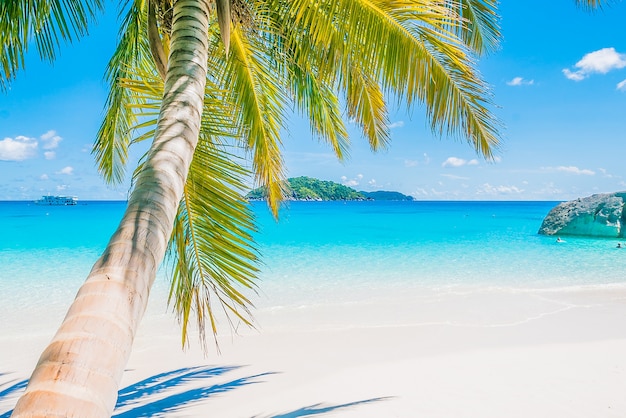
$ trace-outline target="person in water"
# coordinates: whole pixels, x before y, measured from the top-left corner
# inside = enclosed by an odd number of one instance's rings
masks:
[[[618,242],[617,244],[617,248],[622,248],[621,243]]]
[[[560,243],[564,241],[559,237],[558,236],[556,242],[559,242]]]

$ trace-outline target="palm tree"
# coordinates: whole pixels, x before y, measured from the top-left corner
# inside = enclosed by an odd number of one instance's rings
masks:
[[[152,283],[169,245],[175,260],[172,300],[185,325],[194,311],[203,331],[206,317],[216,330],[210,300],[211,292],[244,322],[248,302],[236,285],[250,286],[256,270],[255,254],[247,233],[253,226],[241,194],[246,171],[224,144],[225,138],[250,153],[256,181],[268,187],[270,207],[276,212],[283,190],[283,171],[279,133],[290,103],[310,118],[313,131],[331,144],[340,158],[345,152],[348,140],[339,106],[341,93],[349,114],[361,127],[374,150],[384,146],[389,140],[385,94],[424,105],[435,132],[461,135],[488,158],[497,142],[497,127],[487,109],[486,87],[474,69],[472,52],[481,53],[493,46],[498,35],[494,0],[423,1],[295,0],[218,1],[198,0],[135,1],[131,4],[123,39],[108,71],[115,82],[95,150],[103,175],[113,182],[122,176],[128,148],[133,141],[150,137],[152,122],[155,127],[150,149],[135,173],[133,190],[124,217],[78,294],[59,330],[40,358],[27,389],[14,410],[14,416],[111,416],[117,389]],[[52,59],[59,39],[85,34],[88,22],[103,5],[97,0],[85,4],[78,1],[24,0],[0,4],[0,39],[3,48],[1,78],[7,83],[22,66],[30,34],[36,37],[42,57]],[[231,27],[231,6],[239,24]],[[149,120],[158,104],[158,119]]]

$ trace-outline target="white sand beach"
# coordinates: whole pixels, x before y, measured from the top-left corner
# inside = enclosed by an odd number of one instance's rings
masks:
[[[163,299],[156,293],[142,325],[123,380],[117,416],[279,418],[312,416],[373,417],[626,417],[626,325],[626,288],[617,286],[544,289],[466,287],[397,289],[375,297],[310,306],[259,308],[256,312],[258,330],[240,330],[238,335],[221,335],[219,356],[212,347],[206,357],[195,342],[183,353],[176,321],[163,311]],[[26,378],[63,313],[61,307],[54,307],[49,315],[39,318],[25,310],[11,318],[20,323],[4,324],[0,342],[0,415],[10,409],[19,391],[16,385]]]

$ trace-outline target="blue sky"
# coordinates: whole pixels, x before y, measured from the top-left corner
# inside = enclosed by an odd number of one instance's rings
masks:
[[[537,1],[506,1],[499,6],[503,39],[498,51],[480,59],[479,66],[482,75],[492,87],[495,113],[503,125],[503,143],[494,162],[485,162],[462,140],[431,135],[421,109],[394,108],[391,115],[392,141],[390,149],[371,154],[366,142],[355,129],[351,131],[352,148],[348,160],[338,163],[328,147],[311,138],[309,126],[297,118],[292,119],[284,136],[284,151],[289,177],[305,175],[343,183],[360,190],[397,190],[423,200],[566,200],[595,193],[626,190],[626,175],[623,162],[626,151],[626,30],[623,23],[626,18],[626,2],[617,1],[595,13],[576,8],[574,0]],[[101,120],[106,91],[102,78],[105,66],[114,48],[117,35],[116,10],[110,8],[87,38],[63,48],[54,65],[40,62],[34,53],[27,58],[26,70],[20,73],[8,92],[0,95],[0,200],[33,200],[46,193],[75,195],[82,199],[126,199],[130,182],[111,188],[99,178],[90,150]]]

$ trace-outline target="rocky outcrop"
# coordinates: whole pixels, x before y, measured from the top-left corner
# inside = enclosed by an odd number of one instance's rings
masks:
[[[624,203],[626,199],[626,191],[608,194],[599,194],[562,203],[553,208],[545,218],[538,232],[545,235],[572,235],[598,237],[619,238],[626,236],[626,212]]]

